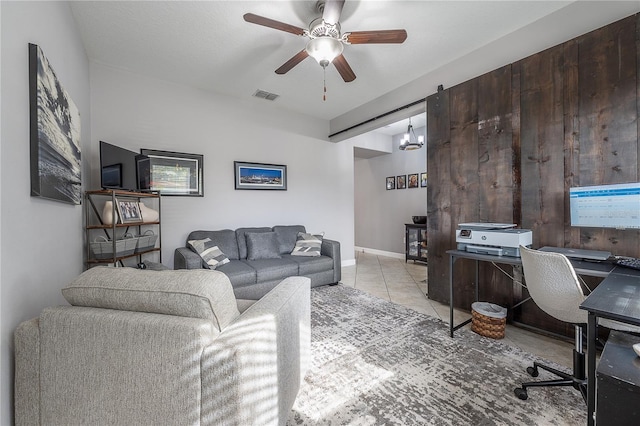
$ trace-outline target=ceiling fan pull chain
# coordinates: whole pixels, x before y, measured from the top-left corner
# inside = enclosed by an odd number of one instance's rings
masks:
[[[324,88],[323,95],[323,101],[326,101],[326,94],[327,90],[326,85],[326,67],[327,66],[323,67],[323,84]]]

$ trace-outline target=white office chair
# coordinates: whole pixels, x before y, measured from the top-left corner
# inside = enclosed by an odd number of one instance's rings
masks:
[[[539,367],[560,377],[560,379],[544,381],[523,383],[520,388],[516,388],[514,392],[517,397],[523,400],[528,399],[527,388],[543,386],[571,386],[580,391],[585,401],[587,384],[585,372],[585,357],[582,340],[582,328],[587,322],[587,312],[578,308],[586,298],[574,269],[567,257],[558,253],[537,251],[520,246],[523,271],[529,293],[534,302],[546,313],[561,321],[575,324],[575,347],[573,353],[573,374],[566,373],[537,362],[531,367],[527,367],[527,372],[533,377],[537,377]],[[618,330],[640,332],[640,328],[626,325],[618,322],[601,319],[599,325]]]

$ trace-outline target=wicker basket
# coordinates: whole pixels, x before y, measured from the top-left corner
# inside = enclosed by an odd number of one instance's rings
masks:
[[[471,329],[478,334],[487,337],[495,339],[502,339],[505,335],[507,309],[503,307],[485,302],[476,302],[472,304],[472,324]]]
[[[113,241],[99,235],[94,241],[90,243],[91,250],[96,258],[100,260],[110,259],[114,257],[113,250]],[[135,237],[128,237],[122,239],[116,240],[116,250],[115,257],[120,257],[130,255],[134,253],[139,239]]]
[[[138,240],[137,247],[136,245],[135,253],[138,253],[150,250],[154,248],[158,237],[153,231],[149,229],[142,234],[137,236]]]

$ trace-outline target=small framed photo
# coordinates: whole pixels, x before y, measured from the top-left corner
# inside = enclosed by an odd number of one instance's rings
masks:
[[[117,199],[116,204],[121,223],[142,222],[142,216],[140,210],[139,205],[137,201],[129,200],[125,200]]]
[[[395,177],[393,176],[386,178],[386,189],[389,190],[394,190],[396,187]]]
[[[408,188],[418,188],[419,186],[419,182],[418,180],[419,174],[417,173],[413,174],[409,174],[408,177]]]
[[[427,187],[427,174],[428,173],[424,172],[420,174],[422,175],[421,176],[420,180],[421,184],[421,187]]]
[[[398,175],[396,179],[396,183],[397,189],[405,189],[406,187],[406,175]]]

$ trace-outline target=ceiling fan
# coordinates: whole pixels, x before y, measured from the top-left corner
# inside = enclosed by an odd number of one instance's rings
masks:
[[[309,38],[306,47],[295,55],[276,70],[276,74],[285,74],[310,55],[325,69],[330,63],[334,64],[338,72],[345,82],[351,82],[357,77],[342,54],[345,44],[402,43],[406,40],[407,34],[405,29],[349,32],[341,33],[341,28],[339,20],[345,0],[319,0],[315,6],[322,15],[311,22],[308,29],[302,28],[250,13],[244,15],[244,21]]]

